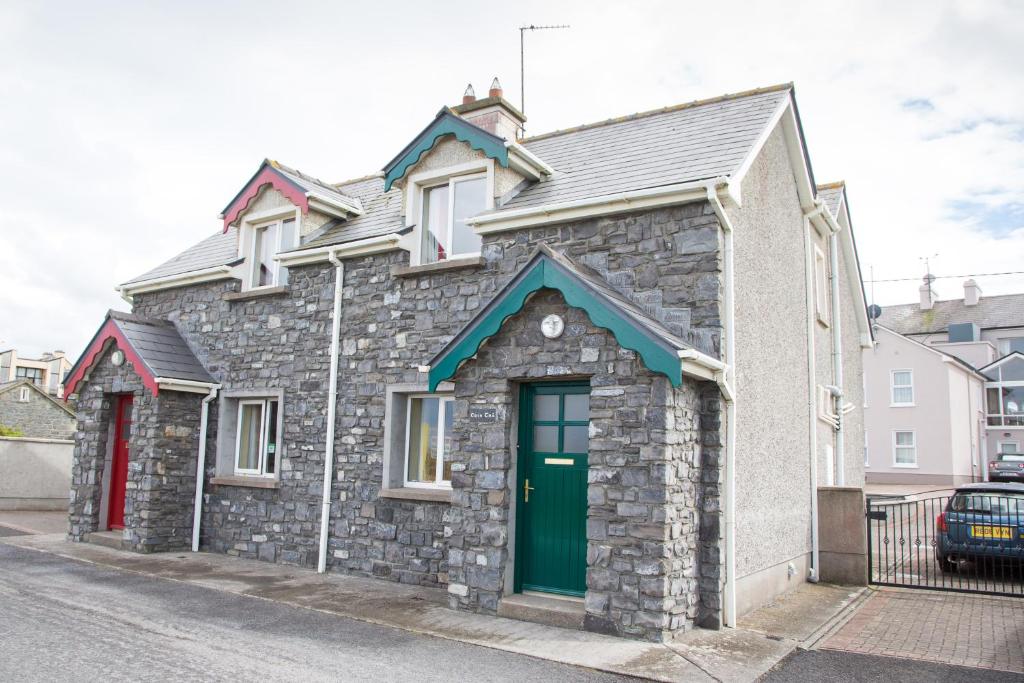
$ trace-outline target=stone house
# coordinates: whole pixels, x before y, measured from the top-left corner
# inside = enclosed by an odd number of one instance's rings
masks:
[[[30,378],[0,384],[0,425],[16,430],[24,437],[30,438],[68,440],[74,437],[77,423],[74,411],[63,402],[53,398],[41,387]]]
[[[658,640],[695,625],[717,627],[817,573],[817,482],[861,485],[861,348],[871,342],[843,186],[815,187],[791,85],[774,86],[522,139],[523,114],[504,99],[496,80],[488,97],[444,108],[377,175],[331,184],[267,159],[224,209],[218,233],[119,288],[133,312],[111,312],[66,382],[80,405],[69,531],[74,542],[115,528],[122,547],[140,552],[201,550],[446,589],[452,609],[531,616],[554,593],[587,630]]]

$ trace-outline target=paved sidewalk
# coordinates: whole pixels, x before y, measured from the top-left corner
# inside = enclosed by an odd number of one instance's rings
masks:
[[[234,558],[224,555],[186,552],[143,555],[86,544],[67,542],[62,534],[7,537],[0,542],[162,579],[183,582],[437,637],[619,674],[662,681],[753,681],[797,647],[803,634],[813,633],[826,620],[839,614],[859,591],[832,587],[806,585],[745,621],[763,630],[743,628],[714,631],[695,630],[667,644],[650,643],[450,610],[445,592],[370,579],[330,574],[323,575],[301,568]],[[767,632],[785,624],[784,633]]]
[[[0,526],[20,532],[31,534],[62,534],[67,532],[68,526],[68,512],[64,511],[0,511]]]
[[[820,646],[827,649],[937,662],[955,665],[1024,673],[1024,599],[1013,597],[999,597],[958,593],[901,589],[883,589],[873,592],[847,622]]]

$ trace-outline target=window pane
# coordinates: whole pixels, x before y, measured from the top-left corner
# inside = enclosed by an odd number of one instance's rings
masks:
[[[241,424],[239,435],[237,468],[241,470],[256,470],[259,465],[260,427],[262,408],[262,404],[244,404],[240,406],[239,419]]]
[[[407,480],[411,482],[425,482],[432,483],[436,481],[437,455],[437,435],[439,411],[439,398],[415,398],[410,401],[409,420],[409,435]]]
[[[1024,353],[1024,337],[1017,338],[1007,339],[1007,353],[1011,353],[1015,351],[1019,352]]]
[[[534,402],[534,420],[543,421],[557,421],[559,418],[559,395],[536,395]]]
[[[564,415],[565,421],[582,421],[589,420],[589,394],[565,394]]]
[[[1019,453],[1019,445],[1015,442],[1005,442],[1001,444],[1000,453],[1005,454],[1015,454]]]
[[[897,371],[893,373],[893,382],[894,386],[910,386],[912,382],[912,373],[908,371]]]
[[[1004,387],[1001,389],[1002,397],[1002,410],[1005,420],[1004,424],[1008,426],[1020,426],[1024,425],[1024,387]]]
[[[448,191],[448,186],[444,185],[427,190],[423,195],[423,221],[421,252],[421,262],[426,263],[435,262],[447,258]]]
[[[589,428],[586,426],[566,426],[564,429],[564,444],[562,453],[586,453],[588,446],[588,434]]]
[[[298,246],[298,239],[296,222],[295,218],[282,221],[281,245],[280,250],[283,252],[294,248]],[[288,284],[288,268],[279,266],[278,280],[277,284],[282,285]]]
[[[275,471],[277,451],[277,427],[278,405],[278,401],[268,401],[269,408],[267,420],[267,434],[266,447],[265,474],[273,474]]]
[[[907,387],[898,387],[893,389],[893,402],[898,404],[909,403],[913,403],[913,393],[911,388]]]
[[[915,450],[912,448],[896,447],[896,462],[899,464],[916,464]]]
[[[447,400],[442,402],[442,407],[444,415],[444,429],[443,450],[441,455],[442,463],[442,480],[446,482],[451,482],[451,464],[450,455],[452,452],[452,445],[454,421],[454,414],[453,401]]]
[[[252,277],[253,286],[269,286],[274,284],[274,258],[277,241],[278,223],[255,229],[254,240],[254,269]]]
[[[486,178],[480,178],[455,183],[454,220],[451,253],[458,254],[475,254],[481,251],[482,239],[465,223],[466,219],[482,212],[486,205]]]
[[[534,427],[534,438],[533,449],[535,452],[558,453],[558,426],[542,426],[538,425]]]
[[[1014,359],[1006,362],[998,367],[1002,374],[1001,381],[1024,381],[1024,360]]]
[[[914,443],[914,434],[911,432],[896,432],[896,444],[899,446],[912,446]]]

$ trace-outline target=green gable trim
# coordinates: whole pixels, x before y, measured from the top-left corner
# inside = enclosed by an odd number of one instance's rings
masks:
[[[416,164],[425,153],[434,147],[438,139],[446,135],[453,135],[460,141],[469,144],[472,149],[480,150],[488,157],[494,159],[504,167],[509,167],[508,152],[503,139],[467,122],[443,109],[436,119],[393,160],[385,168],[385,192],[390,190],[394,182],[402,178],[410,167]]]
[[[645,366],[653,372],[665,374],[676,388],[682,384],[682,363],[677,349],[648,332],[607,299],[596,293],[578,277],[544,254],[540,254],[472,321],[432,360],[428,376],[429,391],[434,392],[440,383],[451,378],[464,361],[474,356],[483,342],[498,332],[506,320],[520,311],[530,295],[542,288],[559,290],[569,305],[586,311],[594,325],[610,330],[620,346],[637,352]]]

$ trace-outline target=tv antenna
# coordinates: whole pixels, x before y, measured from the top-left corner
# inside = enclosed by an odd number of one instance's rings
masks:
[[[523,25],[519,27],[520,34],[521,70],[521,102],[520,111],[525,114],[525,67],[524,48],[525,44],[524,37],[527,31],[551,30],[556,29],[569,29],[570,25]]]

